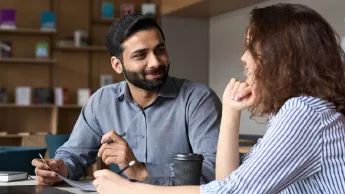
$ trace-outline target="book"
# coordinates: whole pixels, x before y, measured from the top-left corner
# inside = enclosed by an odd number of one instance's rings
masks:
[[[141,5],[142,15],[143,15],[154,18],[156,17],[156,4],[152,3],[144,3]]]
[[[40,29],[46,31],[55,31],[56,29],[56,14],[53,12],[47,11],[45,11],[41,13],[41,25]]]
[[[29,132],[18,132],[17,135],[22,136],[28,136],[32,134]]]
[[[1,9],[0,12],[0,28],[5,29],[16,29],[16,10],[12,9]]]
[[[37,104],[52,104],[53,102],[53,93],[51,89],[49,88],[34,88],[34,103]]]
[[[54,92],[54,97],[55,105],[60,106],[61,106],[68,103],[69,102],[68,95],[68,90],[67,88],[57,87]]]
[[[15,103],[18,105],[30,105],[31,103],[31,87],[16,87],[15,99]]]
[[[120,16],[122,17],[126,15],[133,14],[135,11],[135,5],[131,3],[124,3],[120,5]]]
[[[104,75],[104,74],[100,76],[100,87],[102,87],[113,83],[113,79],[112,75]]]
[[[36,45],[36,57],[48,57],[49,55],[49,43],[47,42],[37,42]]]
[[[102,2],[101,9],[101,17],[104,18],[114,18],[114,3],[108,2]]]
[[[8,100],[7,95],[7,89],[5,88],[0,88],[0,104],[5,104],[9,101],[6,100]]]
[[[9,171],[0,171],[0,182],[8,182],[12,181],[23,180],[27,179],[28,175],[27,172],[23,172]]]
[[[77,99],[79,107],[80,106],[84,106],[87,102],[89,98],[91,95],[91,90],[88,88],[78,88],[77,95]]]
[[[0,136],[5,136],[9,133],[7,131],[0,131]]]
[[[5,40],[1,40],[3,41],[0,41],[0,57],[6,58],[11,57],[12,57],[12,41]]]

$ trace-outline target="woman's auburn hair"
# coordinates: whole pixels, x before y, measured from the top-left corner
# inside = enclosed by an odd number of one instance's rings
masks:
[[[252,116],[262,116],[266,114],[276,114],[288,99],[299,96],[313,96],[334,103],[338,112],[345,114],[345,62],[344,64],[345,54],[339,44],[339,37],[325,19],[315,11],[303,5],[297,4],[279,4],[261,8],[252,9],[250,21],[247,32],[249,38],[246,42],[246,47],[251,53],[258,66],[253,75],[255,83],[256,97],[256,103],[251,109]]]

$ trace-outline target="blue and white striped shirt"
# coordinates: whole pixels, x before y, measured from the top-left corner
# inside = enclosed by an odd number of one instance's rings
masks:
[[[201,193],[226,193],[257,194],[294,193],[299,194],[303,193],[312,194],[320,193],[345,194],[345,116],[335,110],[335,105],[317,98],[304,96],[293,98],[287,101],[276,115],[270,119],[266,134],[251,150],[240,167],[234,171],[224,180],[219,181],[217,180],[201,186]]]

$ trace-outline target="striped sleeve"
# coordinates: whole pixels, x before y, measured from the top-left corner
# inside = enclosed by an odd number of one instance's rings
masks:
[[[314,111],[311,107],[300,101],[296,100],[290,100],[282,107],[281,111],[277,114],[272,122],[268,131],[261,141],[259,146],[256,149],[240,167],[232,173],[223,181],[213,181],[206,185],[201,185],[201,193],[263,193],[267,194],[274,193],[278,193],[293,183],[308,177],[321,170],[321,157],[322,147],[321,132],[322,126],[319,114]]]

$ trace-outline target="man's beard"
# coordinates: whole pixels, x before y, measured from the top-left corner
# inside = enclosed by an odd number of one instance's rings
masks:
[[[123,74],[126,80],[132,84],[137,87],[145,90],[150,91],[158,90],[165,82],[168,76],[168,74],[170,65],[169,63],[166,67],[162,65],[155,69],[149,71],[135,72],[129,71],[125,69],[124,65],[122,65],[123,69]],[[156,73],[164,73],[164,75],[163,76],[156,79],[150,80],[146,79],[146,75],[149,74],[154,74]]]

